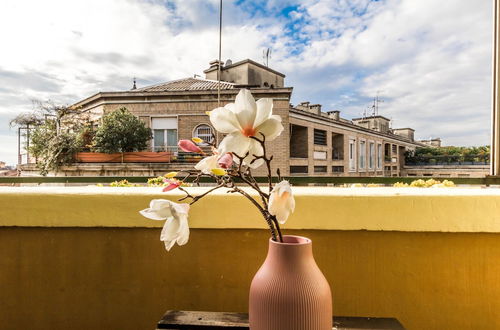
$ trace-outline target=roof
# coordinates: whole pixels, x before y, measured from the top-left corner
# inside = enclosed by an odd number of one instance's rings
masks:
[[[222,66],[221,69],[224,70],[239,66],[243,64],[250,63],[261,68],[271,72],[280,76],[285,77],[285,74],[282,73],[270,68],[269,67],[257,62],[250,59],[244,59],[246,60],[239,61],[226,66]],[[204,74],[212,71],[217,70],[217,66],[213,67],[209,67],[211,68],[204,70]]]
[[[132,90],[129,92],[157,92],[180,91],[185,91],[208,90],[218,90],[218,81],[214,80],[210,80],[197,78],[185,78],[182,79],[171,81]],[[225,90],[234,89],[235,84],[227,82],[221,81],[220,84],[220,89]]]
[[[367,120],[377,118],[381,118],[385,120],[390,121],[390,119],[380,115],[376,115],[372,116],[368,116],[360,118],[355,118],[351,119],[354,121],[361,120]]]

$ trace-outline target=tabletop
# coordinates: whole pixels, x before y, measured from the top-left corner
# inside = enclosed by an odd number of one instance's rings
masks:
[[[180,330],[237,330],[249,329],[248,314],[242,313],[220,312],[186,311],[168,310],[157,325],[157,329]],[[398,320],[394,318],[351,317],[335,316],[333,319],[333,330],[366,330],[370,329],[375,330],[399,330],[404,328]]]

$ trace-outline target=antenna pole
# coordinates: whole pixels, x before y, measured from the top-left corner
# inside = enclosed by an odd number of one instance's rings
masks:
[[[222,29],[222,0],[220,0],[219,11],[219,43],[218,62],[218,99],[217,97],[218,103],[218,107],[220,107],[220,100],[221,70],[221,49]]]

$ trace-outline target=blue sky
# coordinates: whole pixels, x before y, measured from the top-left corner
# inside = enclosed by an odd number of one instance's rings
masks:
[[[378,90],[383,101],[380,107],[380,114],[392,119],[395,127],[414,127],[418,138],[440,137],[447,145],[481,145],[489,143],[490,116],[492,1],[442,0],[437,7],[435,0],[371,0],[235,1],[224,0],[223,59],[239,60],[249,58],[261,62],[263,49],[272,48],[270,66],[286,74],[286,85],[295,87],[292,102],[309,101],[322,104],[324,110],[340,110],[344,118],[359,117],[369,106]],[[202,74],[209,61],[217,58],[218,1],[102,0],[74,0],[20,1],[8,0],[2,2],[0,13],[0,38],[5,46],[0,55],[0,159],[12,164],[16,162],[16,131],[8,127],[8,121],[17,114],[31,109],[32,99],[47,100],[69,104],[100,91],[130,89],[134,75],[140,86]]]

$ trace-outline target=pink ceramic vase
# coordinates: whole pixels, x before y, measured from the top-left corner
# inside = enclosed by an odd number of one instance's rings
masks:
[[[331,330],[333,326],[332,315],[332,301],[330,288],[328,282],[315,262],[312,251],[312,241],[308,238],[297,236],[283,236],[283,243],[270,240],[267,258],[255,276],[251,284],[249,299],[249,321],[251,330]]]

